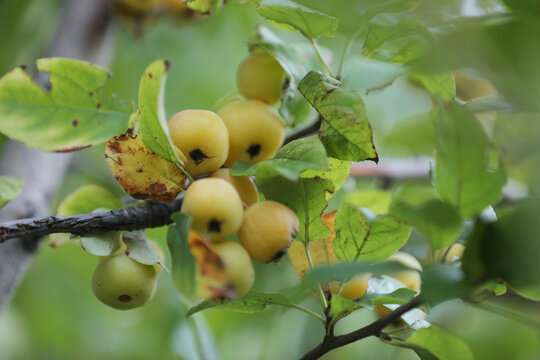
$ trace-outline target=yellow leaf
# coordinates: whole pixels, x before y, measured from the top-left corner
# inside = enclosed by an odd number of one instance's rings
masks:
[[[146,148],[143,144],[140,136],[131,137],[129,134],[123,134],[113,138],[107,142],[106,146],[105,155],[107,163],[112,173],[125,191],[134,198],[140,199],[166,201],[169,202],[173,201],[179,193],[185,189],[185,185],[186,177],[176,165],[167,161]]]

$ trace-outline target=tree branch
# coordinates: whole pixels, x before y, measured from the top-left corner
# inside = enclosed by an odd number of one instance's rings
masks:
[[[421,299],[417,296],[388,314],[369,325],[355,331],[342,335],[325,337],[323,341],[317,346],[303,356],[300,360],[313,360],[318,359],[325,354],[332,350],[371,336],[381,336],[381,331],[396,320],[402,315],[414,308],[418,307],[421,303]]]
[[[99,213],[93,213],[71,216],[54,216],[13,221],[0,224],[0,243],[12,238],[31,237],[38,237],[54,233],[69,233],[79,235],[99,231],[118,231],[125,230],[129,231],[162,226],[171,223],[170,216],[173,212],[180,210],[182,199],[178,199],[171,203],[167,203],[153,202],[146,206],[142,207],[135,207]]]

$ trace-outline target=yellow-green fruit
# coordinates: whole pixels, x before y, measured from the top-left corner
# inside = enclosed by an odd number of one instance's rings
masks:
[[[463,255],[465,248],[462,244],[456,243],[449,248],[445,248],[438,250],[436,250],[434,254],[434,258],[442,262],[448,263],[449,262],[454,262],[460,260]],[[443,258],[444,255],[444,260]]]
[[[237,232],[242,223],[243,213],[243,208],[241,200],[237,192],[233,186],[225,180],[218,178],[207,178],[196,181],[186,190],[182,204],[181,210],[182,212],[193,216],[192,228],[197,231],[208,236],[212,241],[216,241],[224,237],[232,235]]]
[[[369,278],[371,277],[371,274],[358,274],[345,283],[341,292],[339,295],[350,300],[354,300],[362,296],[366,293]],[[340,283],[336,281],[332,281],[330,284],[330,290],[333,295],[337,294],[340,288]]]
[[[456,96],[462,100],[466,101],[470,101],[476,98],[496,93],[496,89],[492,85],[491,83],[483,79],[474,77],[462,71],[455,71],[454,74],[456,89]]]
[[[126,310],[136,308],[145,304],[153,297],[156,287],[156,272],[153,266],[142,264],[130,258],[126,254],[121,254],[108,257],[98,263],[93,275],[92,284],[92,288],[95,295],[100,301],[109,306],[121,310]]]
[[[286,80],[287,76],[284,70],[275,58],[266,52],[254,52],[244,59],[237,69],[237,86],[240,93],[248,99],[259,100],[273,106],[276,102],[281,98],[284,84]]]
[[[185,168],[190,175],[195,177],[212,172],[221,167],[227,158],[229,150],[229,134],[227,128],[221,118],[213,112],[204,110],[184,110],[174,115],[169,119],[168,124],[171,138],[174,145],[184,154],[187,159],[185,164]]]
[[[219,256],[224,265],[227,276],[233,285],[237,298],[244,296],[250,289],[254,281],[255,274],[252,262],[246,250],[239,244],[233,241],[222,241],[224,242],[214,244],[212,248]]]
[[[272,201],[264,201],[255,204],[248,208],[245,213],[241,228],[238,233],[238,237],[241,243],[250,255],[252,259],[265,263],[279,259],[285,252],[298,233],[299,225],[298,219],[295,213],[285,205]]]
[[[230,174],[230,169],[226,168],[221,168],[211,174],[210,177],[219,178],[224,180],[231,184],[236,190],[245,206],[250,206],[255,203],[259,201],[259,195],[257,189],[255,185],[248,176],[234,176]]]
[[[397,252],[384,261],[394,261],[398,262],[411,269],[412,270],[402,270],[390,273],[388,275],[402,282],[406,287],[415,291],[419,293],[421,286],[421,278],[420,273],[422,269],[421,265],[415,257],[407,253],[403,252]]]
[[[256,100],[243,101],[231,103],[224,107],[218,114],[223,120],[229,132],[229,155],[224,166],[231,167],[236,161],[241,161],[253,164],[273,157],[283,143],[285,134],[284,127],[279,116],[276,111],[264,103]]]

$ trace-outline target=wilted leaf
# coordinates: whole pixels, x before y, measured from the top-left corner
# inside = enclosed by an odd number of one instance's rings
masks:
[[[143,144],[140,136],[132,137],[128,134],[124,134],[115,137],[107,142],[105,153],[107,163],[112,173],[124,190],[134,198],[152,200],[166,201],[170,202],[174,200],[179,193],[184,190],[186,178],[180,169],[174,164],[167,161],[155,153],[147,149]]]
[[[83,61],[60,58],[44,58],[37,61],[37,69],[48,74],[49,83],[44,87],[38,85],[26,71],[26,67],[19,67],[13,70],[0,79],[0,132],[31,147],[45,151],[72,151],[104,142],[116,135],[126,131],[131,110],[124,106],[113,102],[111,97],[104,95],[104,89],[110,76],[107,71],[97,66]]]
[[[132,231],[130,232],[124,232],[123,239],[127,246],[126,254],[131,258],[135,260],[140,263],[148,265],[160,264],[165,269],[165,265],[152,245],[151,241],[147,237],[145,231]]]

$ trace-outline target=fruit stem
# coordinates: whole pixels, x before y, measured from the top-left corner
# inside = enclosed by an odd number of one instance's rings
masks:
[[[334,78],[335,78],[335,76],[329,65],[327,63],[324,58],[317,42],[316,39],[312,38],[311,41],[317,56],[324,69],[327,74]]]
[[[224,106],[236,99],[240,99],[239,92],[235,90],[228,93],[216,101],[211,108],[212,111],[216,113]]]
[[[187,178],[190,182],[190,184],[194,182],[194,180],[191,176],[179,163],[175,163],[175,164]]]

